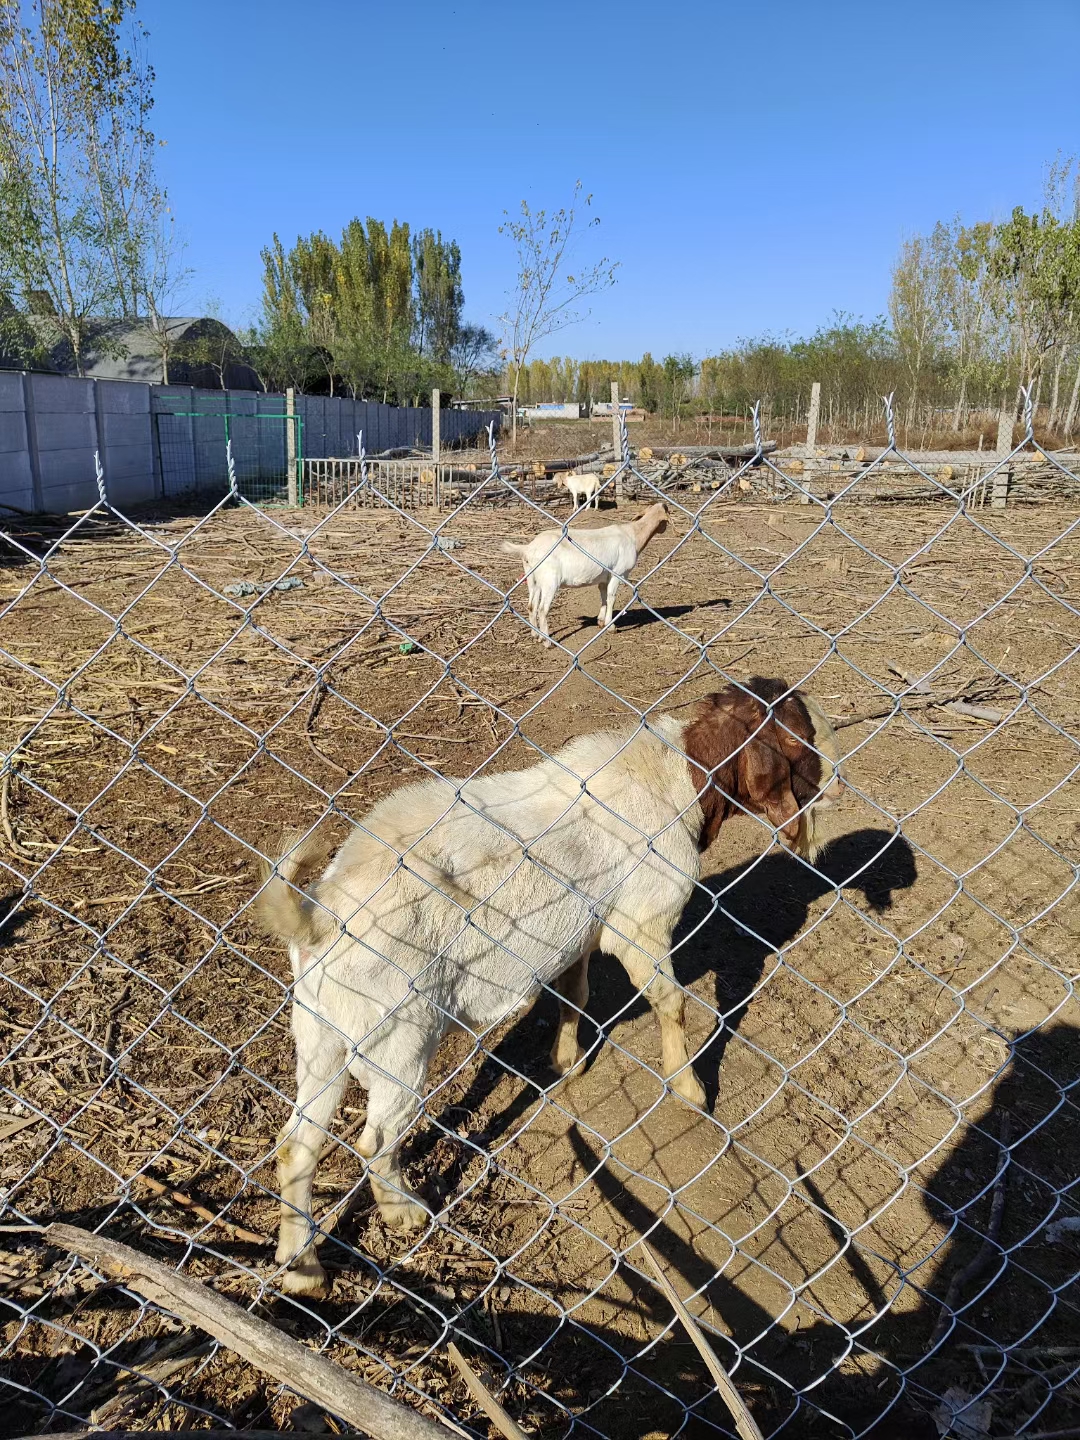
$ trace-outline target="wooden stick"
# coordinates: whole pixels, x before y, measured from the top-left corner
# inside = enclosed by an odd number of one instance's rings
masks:
[[[220,1225],[232,1238],[261,1246],[267,1246],[271,1243],[266,1236],[250,1231],[227,1220],[195,1201],[186,1193],[168,1186],[146,1174],[140,1174],[134,1178],[146,1186],[157,1195],[165,1197],[177,1205],[188,1209],[199,1218],[210,1224]]]
[[[910,687],[919,694],[929,694],[932,688],[925,677],[916,678],[893,662],[889,661],[886,668],[901,679]]]
[[[185,898],[202,895],[225,886],[236,884],[249,877],[247,871],[231,877],[221,876],[210,877],[192,887],[173,890],[165,890],[156,888],[133,894],[114,894],[77,900],[72,903],[72,909],[76,911],[87,908],[116,903],[128,904],[138,900],[157,900],[171,898]]]
[[[527,1440],[526,1435],[495,1398],[468,1364],[455,1343],[450,1342],[448,1348],[449,1356],[465,1383],[472,1397],[503,1436],[508,1440]]]
[[[77,1227],[54,1223],[43,1231],[46,1242],[79,1256],[138,1294],[206,1332],[256,1368],[377,1440],[443,1440],[438,1424],[394,1400],[371,1385],[303,1345],[191,1277],[177,1273],[131,1247]]]
[[[344,768],[322,751],[318,746],[315,741],[312,727],[327,693],[325,682],[321,682],[316,688],[305,722],[305,735],[309,747],[318,758],[340,773],[348,778],[353,772]]]
[[[985,721],[992,724],[999,724],[1005,717],[1005,712],[998,708],[971,704],[964,700],[948,701],[941,707],[957,714]]]
[[[659,1286],[671,1304],[710,1372],[718,1390],[732,1414],[738,1434],[745,1440],[764,1440],[763,1435],[727,1373],[719,1361],[700,1328],[662,1270],[651,1248],[643,1239],[639,1244],[656,1276]]]
[[[35,858],[21,847],[14,834],[9,811],[9,798],[11,775],[11,771],[7,768],[0,783],[0,824],[11,851],[17,858],[28,861]]]
[[[867,721],[882,718],[896,714],[901,716],[910,711],[935,707],[949,708],[956,703],[968,703],[962,701],[964,691],[971,688],[969,684],[958,690],[937,696],[921,696],[915,700],[908,696],[899,697],[893,703],[848,717],[840,716],[829,717],[834,729],[844,728]]]
[[[954,699],[941,702],[943,708],[959,715],[997,724],[1005,718],[1005,712],[999,708],[973,704],[963,699]],[[887,663],[887,669],[898,676],[918,694],[925,695],[931,693],[931,686],[925,677],[916,678],[891,661]]]
[[[25,1129],[40,1122],[45,1117],[34,1115],[27,1117],[11,1117],[5,1115],[2,1119],[9,1122],[0,1126],[0,1142],[4,1141]]]

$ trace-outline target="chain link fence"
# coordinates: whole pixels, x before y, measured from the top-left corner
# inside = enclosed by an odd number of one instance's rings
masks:
[[[545,504],[497,459],[449,510],[410,509],[359,458],[331,508],[257,510],[235,477],[222,502],[143,521],[102,502],[78,518],[7,523],[0,558],[3,1096],[0,1124],[0,1306],[5,1432],[329,1428],[300,1394],[39,1229],[57,1221],[121,1241],[200,1282],[459,1435],[494,1433],[449,1355],[455,1343],[523,1433],[623,1438],[746,1433],[672,1312],[641,1247],[647,1241],[766,1436],[1048,1436],[1080,1433],[1077,940],[1080,491],[1076,458],[1036,451],[1029,408],[1021,446],[969,481],[888,449],[853,473],[821,477],[767,449],[690,484],[624,457],[581,525],[624,521],[662,497],[670,514],[615,597],[613,626],[596,628],[594,589],[562,589],[551,608],[552,648],[538,646],[520,563],[500,549],[571,519],[566,497]],[[636,968],[594,953],[586,987],[555,963],[600,932],[625,961],[634,948],[598,895],[553,872],[542,845],[596,781],[578,737],[614,730],[614,755],[647,741],[667,766],[694,702],[759,674],[784,681],[764,712],[783,728],[785,686],[814,696],[844,750],[842,803],[814,816],[822,848],[812,861],[778,843],[774,822],[738,802],[698,864],[667,863],[689,895],[667,952]],[[281,1210],[279,1140],[296,1145],[294,1025],[311,1016],[312,931],[296,920],[294,962],[254,922],[264,875],[287,829],[362,850],[388,832],[370,813],[404,784],[444,777],[449,801],[383,860],[385,883],[434,887],[395,936],[426,958],[369,1000],[386,1019],[300,1076],[320,1155],[309,1209],[287,1207],[327,1278],[306,1290],[273,1249]],[[448,1032],[418,1085],[384,1069],[371,1035],[403,1035],[429,962],[425,904],[446,907],[452,852],[433,879],[422,856],[451,804],[470,813],[539,763],[552,813],[534,836],[496,819],[511,876],[540,874],[580,907],[572,938],[538,925],[544,967],[524,957],[496,1025]],[[663,831],[637,827],[616,786],[600,807],[632,836],[630,873],[647,872],[700,813],[692,794]],[[691,1068],[674,1075],[647,1004],[668,962],[683,1013]],[[1055,483],[1001,509],[981,504],[987,486],[1029,454]],[[375,1123],[375,1091],[388,1077],[409,1095],[399,1170],[382,1163],[394,1136]],[[488,889],[459,906],[483,956],[523,959],[492,925]],[[423,1207],[412,1231],[386,1223],[406,1188]],[[454,993],[428,991],[440,1024],[459,1017]],[[902,469],[915,487],[854,503]],[[553,1037],[572,1063],[557,1077],[547,1056]]]

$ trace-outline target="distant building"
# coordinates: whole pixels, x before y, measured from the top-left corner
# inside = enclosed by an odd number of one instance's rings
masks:
[[[450,399],[449,408],[465,410],[483,410],[487,411],[500,410],[508,416],[511,412],[514,399],[510,396],[499,396],[492,398],[471,399],[457,398]]]
[[[582,418],[582,406],[580,402],[544,402],[524,407],[522,412],[525,418],[530,421],[557,420],[578,420]]]
[[[204,388],[263,389],[254,370],[241,359],[243,349],[234,332],[214,317],[167,317],[159,334],[144,320],[102,319],[89,322],[90,333],[83,355],[83,374],[88,378],[162,383],[167,363],[167,383],[189,384]],[[59,332],[56,322],[50,316],[36,315],[21,317],[36,339],[38,352],[32,361],[0,354],[0,368],[30,369],[65,375],[76,375],[77,367],[70,343]]]

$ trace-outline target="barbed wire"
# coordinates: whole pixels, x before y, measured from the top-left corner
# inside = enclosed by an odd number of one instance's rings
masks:
[[[488,473],[441,514],[411,511],[357,442],[358,480],[324,515],[259,509],[243,495],[227,443],[228,492],[179,528],[117,509],[96,454],[97,505],[67,522],[2,531],[9,582],[0,609],[0,656],[11,701],[0,778],[7,898],[0,907],[0,950],[10,1030],[0,1147],[5,1235],[0,1265],[4,1379],[22,1435],[78,1423],[265,1428],[286,1422],[293,1400],[131,1290],[21,1228],[74,1217],[262,1306],[342,1364],[470,1433],[488,1433],[445,1360],[450,1339],[469,1344],[501,1402],[529,1432],[611,1436],[731,1431],[731,1417],[705,1369],[689,1371],[638,1245],[654,1245],[765,1433],[869,1434],[887,1416],[956,1436],[1059,1433],[1077,1405],[1075,1198],[1080,1165],[1074,940],[1080,854],[1068,822],[1080,764],[1069,686],[1080,645],[1067,571],[1080,513],[1053,501],[987,518],[974,495],[1026,451],[1079,487],[1074,469],[1035,441],[1031,387],[1023,393],[1024,440],[967,484],[898,451],[891,395],[883,400],[887,448],[829,491],[766,449],[759,405],[752,410],[753,451],[700,498],[633,463],[625,415],[601,495],[664,501],[676,535],[641,558],[606,628],[562,635],[508,695],[487,650],[531,645],[539,632],[524,603],[535,557],[509,582],[487,563],[499,522],[534,521],[582,557],[588,544],[500,464],[494,426],[488,426]],[[779,829],[740,792],[726,798],[743,823],[739,863],[704,877],[675,841],[694,830],[702,790],[680,792],[656,829],[604,777],[684,757],[678,707],[713,690],[759,694],[731,646],[751,622],[800,636],[782,649],[801,658],[721,760],[736,767],[768,730],[801,744],[781,696],[845,676],[874,713],[832,711],[838,732],[861,726],[841,765],[847,795],[821,855],[776,848]],[[289,968],[251,929],[263,882],[202,871],[203,852],[281,864],[273,834],[293,825],[309,839],[344,832],[375,878],[364,895],[311,890]],[[300,1256],[273,1257],[282,1183],[306,1124],[334,1158],[329,1208],[283,1203]],[[845,502],[896,462],[931,488],[936,507],[878,533]],[[903,605],[947,642],[916,674],[853,653],[870,620],[900,640],[890,605]],[[349,943],[377,989],[361,1035],[319,997],[327,946]],[[515,1013],[537,993],[573,1032],[572,1078],[554,1077],[528,1047]],[[788,579],[832,546],[857,559],[873,582],[831,610]],[[658,1060],[636,1011],[664,988],[694,1016],[687,1067]],[[566,873],[552,857],[584,809],[624,848],[622,868]],[[618,901],[662,872],[685,899],[679,928],[659,946]],[[223,693],[218,675],[249,644],[289,669],[272,707]],[[421,1180],[406,1184],[375,1102],[338,1114],[348,1077],[393,1091]],[[445,978],[449,956],[502,964],[506,995],[480,1022]],[[731,527],[748,493],[799,505],[800,534],[762,547]],[[302,630],[286,635],[271,600],[298,578],[359,606],[336,632],[320,599],[302,601]],[[332,541],[361,492],[401,529],[398,550],[382,531],[358,559]],[[476,891],[446,855],[449,835],[482,833],[502,867]],[[493,777],[541,764],[545,804],[527,833]],[[428,667],[417,685],[348,681],[383,645]],[[407,608],[434,575],[462,588],[436,641]],[[630,979],[602,970],[600,1011],[562,963],[602,942]],[[427,731],[435,696],[488,717],[490,741]],[[120,646],[135,666],[119,713],[91,696],[103,662]],[[401,1035],[461,1028],[431,1068],[401,1070]],[[387,829],[385,769],[436,788],[411,793],[412,828]],[[226,587],[208,564],[223,548],[232,566],[256,536],[265,580]],[[335,760],[317,745],[313,724],[330,703],[359,736]],[[184,770],[174,732],[195,705],[210,780]],[[962,582],[968,542],[1011,571],[985,596]],[[937,559],[959,570],[966,619],[916,576]],[[372,1192],[384,1214],[420,1203],[420,1228],[405,1234],[354,1214]],[[546,925],[541,969],[521,948],[527,886]],[[370,917],[397,895],[411,896],[406,928],[371,938]],[[97,762],[66,762],[48,727],[76,724]],[[297,1278],[309,1240],[334,1261],[330,1279],[305,1289]],[[969,713],[985,690],[996,703],[971,734],[939,722]],[[956,842],[953,805],[988,834],[980,851]],[[703,597],[722,574],[742,593],[720,617]],[[515,508],[486,512],[471,555],[459,533],[494,494]],[[668,649],[651,669],[631,628],[636,616]],[[135,699],[146,667],[163,676],[155,713]],[[897,788],[903,745],[923,746],[924,766]],[[300,1111],[280,1126],[297,1097],[286,1026],[300,1045]],[[594,752],[555,740],[608,729],[616,733]],[[721,938],[752,965],[728,981]],[[97,553],[106,571],[86,584],[72,567]],[[296,790],[259,793],[262,766]],[[143,565],[126,591],[116,555]],[[154,844],[135,817],[158,804]],[[1021,606],[1042,608],[1027,646]],[[445,746],[461,743],[468,759],[451,773]],[[915,898],[890,924],[896,891]]]

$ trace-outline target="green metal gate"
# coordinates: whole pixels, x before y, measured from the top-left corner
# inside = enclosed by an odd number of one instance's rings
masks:
[[[155,466],[161,498],[171,498],[194,492],[229,488],[228,459],[230,445],[239,492],[253,503],[295,505],[303,502],[303,420],[299,415],[282,411],[257,413],[208,409],[177,411],[161,410],[154,413]]]

